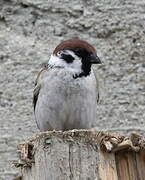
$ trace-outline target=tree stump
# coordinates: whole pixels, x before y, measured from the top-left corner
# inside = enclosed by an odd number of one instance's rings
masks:
[[[133,134],[129,137],[124,136],[116,133],[107,133],[90,130],[73,130],[71,131],[62,132],[60,131],[50,131],[38,134],[34,137],[30,138],[29,140],[18,145],[18,149],[20,156],[20,160],[14,163],[16,167],[21,167],[21,180],[145,180],[145,142],[144,137],[139,135]]]

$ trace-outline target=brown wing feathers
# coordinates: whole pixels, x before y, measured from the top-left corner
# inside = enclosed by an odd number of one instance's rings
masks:
[[[33,102],[34,112],[35,110],[35,109],[38,98],[41,87],[41,76],[44,71],[49,70],[47,69],[49,68],[45,67],[42,69],[41,70],[38,74],[35,82],[35,87],[33,93]]]

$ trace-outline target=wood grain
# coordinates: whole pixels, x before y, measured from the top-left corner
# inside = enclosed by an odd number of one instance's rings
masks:
[[[16,167],[21,167],[22,173],[22,180],[145,180],[145,142],[143,137],[139,136],[135,136],[127,137],[114,133],[112,134],[94,131],[84,130],[75,130],[71,131],[64,132],[58,131],[53,131],[41,133],[31,138],[27,141],[19,145],[20,161],[16,163]]]

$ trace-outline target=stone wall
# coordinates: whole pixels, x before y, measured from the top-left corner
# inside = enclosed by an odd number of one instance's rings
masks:
[[[127,134],[134,132],[145,133],[145,39],[145,0],[129,0],[125,1],[113,0],[104,1],[94,0],[6,0],[0,0],[0,180],[10,180],[17,175],[17,170],[11,167],[11,161],[16,160],[16,145],[26,138],[38,132],[33,115],[32,98],[34,83],[37,73],[43,64],[48,60],[51,53],[55,46],[60,42],[65,39],[76,36],[88,41],[95,46],[102,61],[104,65],[97,67],[96,70],[100,81],[101,99],[98,109],[98,120],[96,123],[96,129],[115,131]]]

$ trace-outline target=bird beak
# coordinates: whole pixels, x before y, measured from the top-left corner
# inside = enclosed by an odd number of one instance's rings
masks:
[[[101,60],[100,59],[97,55],[98,54],[91,54],[89,58],[90,58],[91,65],[92,64],[102,64]]]

